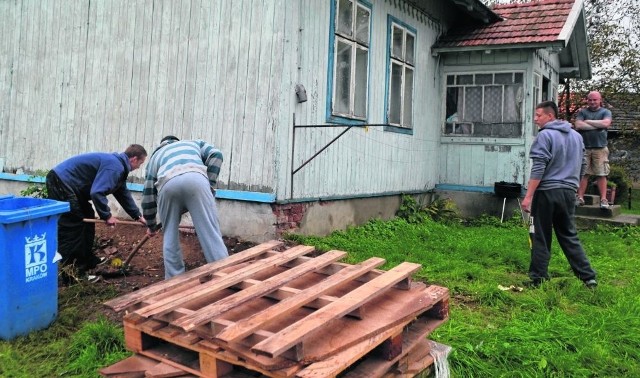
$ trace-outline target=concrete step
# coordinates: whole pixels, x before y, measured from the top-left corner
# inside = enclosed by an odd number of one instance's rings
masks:
[[[622,213],[621,205],[610,205],[608,209],[601,209],[599,203],[595,205],[587,205],[576,207],[576,216],[585,216],[605,218],[614,218],[618,216]]]
[[[578,228],[582,229],[586,229],[593,228],[598,225],[625,226],[636,226],[640,225],[640,215],[628,214],[622,214],[617,216],[609,218],[598,217],[590,216],[580,216],[576,215],[576,224]]]

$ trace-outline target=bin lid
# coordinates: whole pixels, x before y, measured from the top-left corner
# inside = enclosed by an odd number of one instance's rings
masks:
[[[28,197],[11,197],[0,199],[0,223],[12,223],[39,218],[52,215],[68,212],[70,209],[69,203],[53,200]]]

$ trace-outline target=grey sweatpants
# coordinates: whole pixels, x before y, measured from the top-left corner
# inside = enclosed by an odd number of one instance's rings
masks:
[[[182,215],[185,211],[189,211],[202,249],[207,262],[213,262],[227,257],[228,253],[220,231],[217,211],[214,197],[210,189],[209,181],[204,175],[194,172],[188,172],[170,179],[162,188],[158,195],[158,213],[163,225],[163,253],[165,273],[165,280],[186,271],[179,240],[179,226]]]

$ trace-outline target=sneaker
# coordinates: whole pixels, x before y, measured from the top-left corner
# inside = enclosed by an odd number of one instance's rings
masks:
[[[100,281],[101,277],[102,276],[92,275],[87,275],[86,278],[89,283],[94,283]]]
[[[533,280],[525,281],[523,284],[524,287],[535,289],[533,288],[539,288],[543,282],[545,280],[540,279],[537,279]]]
[[[594,279],[589,279],[584,281],[585,286],[589,288],[593,288],[597,287],[598,284],[596,280]]]
[[[601,199],[600,206],[601,209],[609,209],[610,207],[608,200],[606,198],[602,198],[604,199]]]
[[[585,205],[585,201],[584,198],[577,196],[576,199],[576,206],[583,206]]]
[[[108,262],[110,260],[106,257],[99,257],[99,261],[96,265],[96,266],[100,266]]]

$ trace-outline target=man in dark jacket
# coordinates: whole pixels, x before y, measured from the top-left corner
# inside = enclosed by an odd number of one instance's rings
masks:
[[[531,213],[532,221],[532,244],[529,274],[532,286],[537,286],[549,278],[548,267],[551,256],[552,230],[554,230],[559,243],[575,275],[589,287],[597,286],[596,273],[592,268],[578,237],[575,222],[575,198],[581,177],[586,167],[582,137],[565,121],[557,120],[558,108],[554,102],[547,101],[536,105],[534,121],[539,128],[539,132],[530,149],[532,164],[530,176],[525,197],[521,204],[523,211]]]
[[[91,201],[100,218],[110,226],[115,226],[117,222],[108,205],[107,195],[112,194],[122,206],[129,216],[143,224],[147,224],[126,186],[127,174],[143,165],[148,152],[140,145],[132,144],[122,153],[110,153],[96,152],[77,155],[60,163],[49,172],[46,178],[48,198],[70,203],[70,212],[61,215],[58,222],[58,251],[62,256],[62,265],[75,265],[80,275],[95,267],[100,261],[93,252],[95,233],[95,224],[83,222],[84,217],[94,219],[95,215]]]

